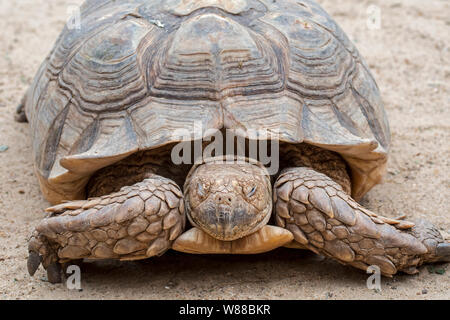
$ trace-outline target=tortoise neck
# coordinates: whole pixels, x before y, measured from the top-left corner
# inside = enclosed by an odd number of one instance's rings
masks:
[[[91,178],[87,186],[87,193],[88,197],[97,197],[119,191],[123,186],[130,186],[154,175],[158,175],[172,180],[176,182],[181,189],[191,165],[174,165],[171,159],[171,146],[166,146],[152,150],[140,151],[112,165],[99,170]]]
[[[304,143],[298,144],[281,143],[280,146],[280,168],[299,167],[309,167],[328,176],[343,187],[344,191],[349,194],[351,193],[351,180],[348,166],[344,159],[337,153],[318,147]]]

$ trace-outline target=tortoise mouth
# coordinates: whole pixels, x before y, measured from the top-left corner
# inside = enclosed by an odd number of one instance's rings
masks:
[[[199,228],[212,237],[218,240],[225,241],[231,241],[243,238],[258,231],[267,224],[271,216],[271,203],[263,211],[256,214],[250,213],[246,210],[241,208],[234,208],[217,205],[216,208],[211,208],[208,210],[201,211],[196,210],[187,212],[188,218],[192,225]]]

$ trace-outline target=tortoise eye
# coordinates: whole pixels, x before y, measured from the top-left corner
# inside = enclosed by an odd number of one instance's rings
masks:
[[[197,192],[200,197],[204,198],[206,195],[206,191],[202,184],[200,183],[201,182],[197,183]]]
[[[247,197],[252,197],[255,193],[257,188],[255,187],[257,186],[254,186],[247,195]]]

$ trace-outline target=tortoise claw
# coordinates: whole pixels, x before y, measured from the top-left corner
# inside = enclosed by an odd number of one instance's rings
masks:
[[[30,250],[29,256],[27,261],[27,265],[28,273],[31,275],[29,276],[33,276],[41,263],[42,259],[42,258],[37,252],[31,251]]]
[[[450,243],[441,243],[437,246],[436,250],[436,254],[439,258],[440,261],[449,262],[450,262]]]
[[[47,277],[49,282],[53,284],[62,282],[62,269],[60,264],[56,262],[54,262],[47,267]]]
[[[62,269],[61,264],[57,263],[58,262],[54,262],[49,265],[46,267],[48,281],[53,284],[62,282]],[[27,262],[27,266],[30,276],[34,276],[34,275],[42,261],[42,257],[36,252],[32,251],[30,251],[29,256]]]

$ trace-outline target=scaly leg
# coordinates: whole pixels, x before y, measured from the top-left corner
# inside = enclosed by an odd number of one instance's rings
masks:
[[[445,242],[437,229],[427,222],[421,221],[416,224],[382,217],[364,208],[355,201],[343,190],[341,186],[326,175],[306,167],[285,168],[274,185],[274,199],[277,224],[290,230],[294,234],[295,244],[335,259],[340,262],[365,270],[371,265],[377,265],[385,276],[391,276],[398,271],[409,273],[417,272],[416,267],[428,262],[446,261],[450,260],[450,244]]]
[[[181,234],[185,226],[185,220],[183,196],[178,186],[172,181],[157,175],[153,175],[148,178],[131,186],[124,187],[119,191],[103,196],[86,200],[65,203],[46,210],[52,214],[40,222],[29,242],[28,272],[33,275],[41,263],[47,271],[49,281],[53,283],[61,281],[61,264],[73,260],[86,258],[132,260],[143,259],[162,254],[171,247],[172,242]]]

